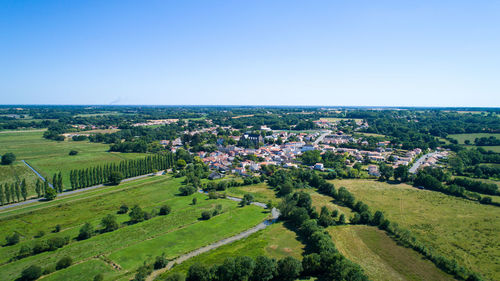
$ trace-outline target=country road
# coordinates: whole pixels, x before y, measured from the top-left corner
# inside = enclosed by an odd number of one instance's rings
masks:
[[[155,271],[147,277],[146,281],[153,281],[156,277],[165,272],[171,269],[174,265],[179,264],[191,258],[199,255],[206,252],[242,239],[247,237],[254,233],[264,229],[275,222],[279,217],[280,213],[278,209],[274,208],[271,211],[272,218],[263,222],[236,235],[226,238],[203,247],[197,249],[185,254],[178,257],[167,264],[166,267]],[[251,204],[261,207],[266,208],[267,206],[266,204],[258,202],[252,202]],[[239,202],[243,199],[227,196],[226,199]],[[207,193],[199,190],[200,193]]]
[[[35,198],[37,199],[32,199],[7,205],[0,206],[0,210],[3,210],[15,207],[33,203],[38,202],[44,202],[44,198]],[[100,184],[98,185],[92,186],[84,188],[73,190],[67,191],[57,194],[57,197],[69,195],[86,191],[106,186],[104,184]],[[142,178],[153,175],[153,173],[149,173],[151,174],[147,174],[134,177],[125,179],[121,181],[122,183]],[[28,167],[36,173],[38,177],[40,177],[44,182],[45,180],[36,170],[23,160],[22,160]],[[163,173],[163,171],[159,171],[156,175]],[[48,184],[53,188],[52,184]]]
[[[331,131],[327,131],[325,132],[316,139],[313,143],[313,145],[318,145],[327,135],[331,134]]]

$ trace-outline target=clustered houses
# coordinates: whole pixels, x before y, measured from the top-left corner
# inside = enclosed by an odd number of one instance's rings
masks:
[[[161,119],[159,120],[147,120],[147,122],[131,124],[135,127],[141,126],[145,126],[162,125],[169,124],[177,122],[180,119]]]
[[[426,157],[420,166],[419,169],[422,169],[429,166],[436,166],[440,160],[445,158],[448,157],[449,152],[447,151],[439,151],[439,152],[432,155],[433,156]]]

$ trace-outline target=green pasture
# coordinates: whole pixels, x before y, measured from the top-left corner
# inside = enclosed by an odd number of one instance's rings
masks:
[[[118,271],[114,269],[103,261],[99,259],[93,259],[74,265],[68,268],[57,271],[49,275],[45,276],[42,280],[47,281],[64,281],[68,280],[75,281],[85,281],[92,280],[97,274],[102,274],[105,280],[113,279],[118,275]]]
[[[399,245],[382,231],[374,227],[362,225],[329,226],[328,230],[338,250],[347,258],[361,266],[369,278],[374,281],[397,280],[454,280],[453,278],[436,267],[431,261],[424,259],[422,255],[411,249],[403,247]]]
[[[409,230],[421,241],[426,245],[433,247],[439,253],[455,260],[461,265],[471,269],[492,280],[497,279],[500,275],[500,268],[498,264],[500,252],[500,208],[492,205],[482,205],[477,202],[446,195],[438,192],[417,189],[405,184],[391,184],[369,180],[334,180],[333,182],[337,188],[344,186],[373,210],[382,210],[390,220]]]

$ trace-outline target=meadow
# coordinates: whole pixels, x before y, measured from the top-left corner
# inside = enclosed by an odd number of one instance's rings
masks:
[[[492,280],[498,279],[500,275],[500,268],[498,260],[500,252],[500,208],[490,205],[483,205],[476,202],[446,195],[438,192],[417,189],[405,184],[391,184],[370,180],[332,180],[337,188],[344,186],[373,210],[382,210],[388,219],[411,231],[416,237],[426,245],[433,247],[438,253],[456,260],[459,264],[475,271]]]
[[[423,258],[424,257],[411,249],[400,246],[382,231],[374,227],[362,225],[329,226],[328,231],[332,237],[337,248],[345,257],[358,264],[362,267],[369,278],[374,281],[397,280],[454,280],[452,277],[446,274],[435,266],[432,262]]]
[[[106,191],[94,191],[72,197],[57,199],[50,203],[30,206],[0,213],[1,239],[14,232],[21,234],[21,241],[17,245],[0,247],[0,276],[10,276],[11,280],[16,278],[25,267],[36,263],[44,267],[54,265],[61,257],[70,256],[76,265],[47,276],[51,280],[68,280],[68,276],[85,272],[93,263],[100,264],[105,261],[107,267],[117,263],[121,269],[108,271],[104,276],[132,276],[135,269],[145,261],[152,262],[153,255],[160,255],[164,253],[169,257],[173,257],[240,232],[257,224],[267,217],[268,213],[256,206],[238,207],[237,203],[229,200],[209,200],[206,195],[197,193],[190,196],[178,196],[178,188],[182,179],[173,179],[169,176],[155,176],[127,183]],[[11,260],[23,245],[32,246],[36,241],[65,236],[70,237],[70,243],[57,251],[42,253],[18,260]],[[172,212],[166,216],[157,216],[143,222],[130,225],[127,213],[118,215],[117,210],[123,203],[131,206],[137,204],[146,211],[151,212],[166,204],[172,208]],[[74,240],[84,222],[90,222],[97,230],[101,219],[108,214],[114,214],[121,226],[118,230],[97,235],[89,239],[81,241]],[[199,221],[201,211],[213,209],[216,204],[221,204],[223,213],[207,221]],[[40,239],[35,237],[39,230],[46,232]],[[57,233],[51,232],[59,224],[62,230]],[[192,198],[198,198],[198,204],[192,205]],[[213,230],[210,235],[206,235],[205,229]],[[100,261],[93,261],[96,257],[100,257]],[[110,256],[120,262],[110,260]]]
[[[292,231],[286,228],[282,222],[278,222],[266,228],[243,239],[210,251],[188,260],[180,264],[175,266],[171,270],[160,275],[158,280],[161,280],[167,276],[174,273],[180,273],[185,275],[190,266],[196,263],[200,263],[207,266],[211,266],[217,264],[221,264],[226,258],[231,257],[246,256],[255,257],[260,255],[264,255],[272,258],[279,259],[287,256],[291,256],[301,260],[304,249],[304,245],[297,240],[297,235]]]
[[[25,160],[46,178],[52,179],[54,173],[62,172],[63,176],[63,184],[65,188],[70,188],[69,176],[69,172],[74,169],[79,169],[91,167],[101,164],[117,162],[124,160],[142,158],[146,154],[134,153],[116,153],[108,152],[109,145],[98,143],[91,143],[87,141],[77,141],[67,140],[59,142],[42,138],[43,132],[37,131],[19,131],[21,132],[0,133],[0,154],[11,152],[15,154],[17,158],[16,165],[22,164],[20,160]],[[68,155],[71,150],[79,151],[77,155],[72,156]],[[14,177],[13,173],[9,177]]]
[[[472,145],[466,145],[467,148],[476,147],[475,145],[474,147],[474,142],[475,138],[487,137],[494,136],[498,138],[500,138],[500,134],[486,133],[476,133],[472,134],[452,134],[448,136],[458,141],[458,143],[464,145],[465,140],[469,140],[471,144]],[[497,153],[500,153],[500,146],[477,146],[487,150],[485,151],[490,151],[490,150]]]
[[[36,194],[34,187],[35,183],[38,178],[35,173],[34,173],[25,165],[21,161],[17,161],[10,165],[0,165],[0,185],[9,184],[22,181],[24,178],[27,184],[28,196],[32,196]]]

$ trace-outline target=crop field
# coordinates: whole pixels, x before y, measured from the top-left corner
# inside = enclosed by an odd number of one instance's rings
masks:
[[[13,280],[29,265],[38,264],[44,267],[54,265],[61,257],[70,256],[76,265],[47,276],[51,280],[67,280],[68,276],[94,270],[89,268],[108,266],[104,276],[119,276],[133,274],[133,270],[145,261],[152,262],[152,258],[163,253],[170,258],[240,232],[259,223],[269,214],[257,206],[238,207],[236,202],[222,199],[210,200],[205,195],[196,193],[190,196],[178,196],[178,188],[182,179],[173,179],[169,176],[155,176],[131,182],[103,191],[94,191],[72,197],[62,198],[46,204],[22,208],[0,213],[0,225],[3,242],[6,235],[17,232],[21,235],[21,242],[13,246],[0,247],[0,276],[10,276]],[[70,243],[57,251],[45,252],[18,260],[11,260],[23,245],[32,246],[36,241],[48,239],[52,237],[71,237]],[[132,225],[128,223],[129,218],[127,214],[116,215],[118,209],[123,203],[131,207],[136,203],[146,211],[150,212],[167,203],[173,211],[167,216],[156,216],[149,220]],[[108,214],[114,214],[121,227],[113,232],[99,234],[89,239],[80,241],[75,240],[80,228],[86,222],[90,222],[97,230],[101,219]],[[211,209],[217,204],[221,204],[223,213],[207,221],[199,221],[201,211]],[[108,265],[110,256],[112,261],[120,266],[118,273]],[[34,238],[40,230],[46,234],[40,238]],[[59,224],[62,230],[57,233],[51,232]],[[198,203],[192,206],[193,197],[198,198]],[[210,229],[210,235],[206,234],[206,229]],[[99,261],[94,258],[104,256]]]
[[[46,178],[51,179],[54,173],[58,172],[62,172],[63,176],[63,183],[66,188],[70,187],[69,180],[69,174],[70,170],[91,167],[100,164],[118,162],[122,160],[140,158],[145,156],[145,154],[133,153],[113,153],[107,152],[109,145],[84,141],[77,142],[73,141],[68,141],[58,142],[42,138],[43,132],[33,132],[25,131],[23,132],[4,133],[0,134],[0,154],[7,152],[12,152],[17,156],[17,160],[25,160]],[[79,154],[72,156],[68,155],[71,150],[76,150]]]
[[[301,260],[304,246],[299,242],[295,233],[284,226],[281,221],[272,225],[265,229],[253,234],[246,238],[205,253],[188,260],[181,264],[175,266],[171,270],[166,272],[160,276],[160,280],[166,276],[173,273],[179,273],[186,274],[190,266],[196,263],[200,263],[209,266],[216,264],[221,264],[226,258],[231,257],[246,256],[255,257],[260,255],[264,255],[272,258],[279,259],[287,256],[291,256]]]
[[[472,201],[450,196],[437,192],[417,189],[405,184],[390,184],[382,182],[367,180],[334,180],[333,182],[337,188],[344,186],[358,198],[363,201],[374,210],[381,210],[392,222],[396,222],[401,226],[410,230],[423,243],[436,249],[438,253],[456,259],[458,263],[475,271],[490,279],[497,279],[500,274],[500,268],[498,258],[500,251],[500,208],[490,205],[483,205]]]
[[[411,249],[400,246],[389,237],[382,231],[374,227],[361,225],[347,225],[341,226],[328,227],[328,230],[333,239],[336,246],[341,253],[349,259],[358,264],[362,267],[369,278],[374,281],[397,280],[454,280],[451,276],[446,274],[435,266],[431,261],[425,259],[419,254]]]

